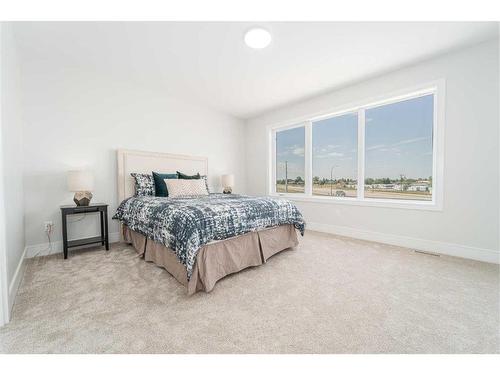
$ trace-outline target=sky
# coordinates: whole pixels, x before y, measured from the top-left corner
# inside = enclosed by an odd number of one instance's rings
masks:
[[[298,176],[304,178],[305,174],[304,150],[305,142],[305,129],[302,125],[302,127],[295,128],[284,131],[277,132],[276,137],[276,159],[277,163],[276,168],[276,175],[277,179],[285,179],[285,161],[288,161],[288,178],[294,179]]]
[[[428,95],[366,110],[365,149],[365,178],[379,178],[388,177],[395,180],[402,174],[409,178],[426,178],[432,175],[432,139],[433,117],[433,95]],[[357,178],[357,113],[352,113],[324,120],[313,122],[313,176],[329,179],[332,167],[334,172],[334,178]],[[288,178],[304,177],[304,151],[305,131],[304,127],[300,127],[278,132],[276,139],[277,165],[277,179],[285,178],[285,161],[288,162]]]
[[[333,179],[346,178],[357,179],[357,155],[358,119],[357,112],[323,120],[313,123],[313,176],[330,179],[331,173],[333,167]]]
[[[398,178],[401,173],[408,178],[427,178],[432,175],[432,143],[433,121],[433,94],[384,106],[366,110],[365,151],[365,178],[374,178],[381,177]]]

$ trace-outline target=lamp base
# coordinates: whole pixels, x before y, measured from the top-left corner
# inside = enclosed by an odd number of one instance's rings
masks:
[[[223,189],[223,193],[226,194],[231,194],[232,192],[232,188],[230,187],[226,187]]]
[[[83,191],[79,192],[76,192],[73,199],[77,206],[89,206],[91,200],[93,196],[90,191]]]

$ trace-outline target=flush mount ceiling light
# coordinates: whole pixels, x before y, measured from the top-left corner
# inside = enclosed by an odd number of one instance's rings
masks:
[[[270,33],[266,30],[262,28],[252,28],[245,33],[244,40],[247,46],[251,48],[257,49],[261,49],[267,47],[270,43],[272,38]]]

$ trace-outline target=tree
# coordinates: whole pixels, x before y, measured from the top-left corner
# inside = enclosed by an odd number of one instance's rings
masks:
[[[314,176],[313,179],[313,184],[319,184],[320,182],[320,178],[318,176]]]
[[[300,185],[304,183],[304,180],[299,176],[298,175],[294,181],[295,184]]]

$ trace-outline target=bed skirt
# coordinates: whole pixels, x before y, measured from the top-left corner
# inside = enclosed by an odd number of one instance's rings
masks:
[[[144,259],[166,269],[178,282],[187,287],[187,294],[191,295],[199,291],[211,292],[217,281],[228,275],[249,267],[262,265],[273,255],[283,250],[297,246],[298,242],[295,228],[291,225],[283,225],[256,232],[252,232],[228,239],[207,244],[198,251],[197,257],[192,276],[188,283],[186,268],[179,261],[173,250],[159,243],[153,241],[123,225],[123,239],[132,245],[139,255],[144,255]]]

